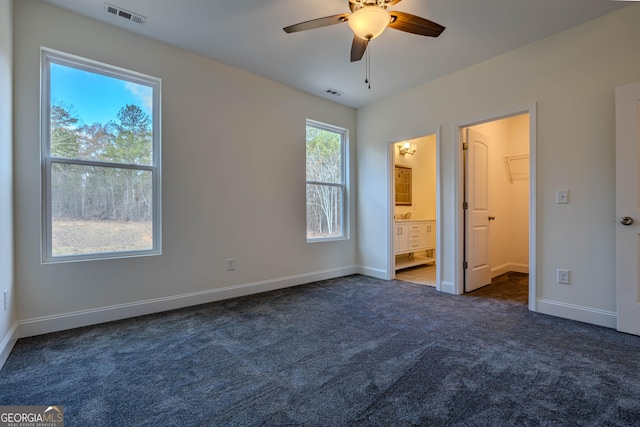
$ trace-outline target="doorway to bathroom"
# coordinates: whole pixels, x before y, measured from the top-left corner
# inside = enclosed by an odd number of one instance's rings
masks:
[[[419,284],[437,287],[439,250],[438,239],[438,190],[437,133],[392,143],[390,147],[390,157],[393,169],[391,175],[392,179],[393,255],[393,270],[396,279]]]

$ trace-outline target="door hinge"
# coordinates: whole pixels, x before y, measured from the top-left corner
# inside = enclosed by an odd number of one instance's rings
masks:
[[[463,208],[464,210],[468,209],[468,202],[464,201],[466,202],[463,202]]]
[[[463,151],[469,150],[468,149],[468,142],[467,144],[466,142],[462,144],[462,147]]]
[[[468,268],[468,264],[465,260],[463,263],[463,269],[467,269]]]

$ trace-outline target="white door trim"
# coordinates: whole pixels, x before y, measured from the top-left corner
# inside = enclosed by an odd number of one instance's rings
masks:
[[[441,291],[442,263],[442,229],[441,174],[441,146],[440,129],[439,127],[434,130],[429,130],[415,134],[393,138],[387,142],[387,162],[388,166],[387,181],[388,209],[387,214],[388,240],[387,280],[393,280],[395,276],[394,224],[395,200],[395,192],[393,186],[395,168],[395,145],[401,142],[435,134],[436,140],[436,264],[439,266],[436,269],[436,290]]]
[[[523,114],[529,114],[530,191],[529,204],[529,310],[536,311],[536,302],[537,266],[536,262],[537,248],[537,128],[537,103],[531,104],[500,113],[461,122],[454,124],[453,135],[455,135],[454,157],[456,160],[454,164],[454,175],[457,182],[454,208],[456,219],[454,230],[454,239],[456,243],[454,266],[454,285],[453,289],[455,294],[462,294],[464,290],[464,271],[463,267],[464,255],[464,217],[462,208],[464,193],[464,169],[462,148],[462,129],[484,123],[507,118]]]

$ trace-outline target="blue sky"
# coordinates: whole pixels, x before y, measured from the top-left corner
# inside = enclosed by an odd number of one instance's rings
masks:
[[[134,104],[141,108],[151,118],[151,107],[152,89],[149,87],[53,63],[50,70],[50,82],[51,100],[53,104],[61,104],[66,107],[72,106],[70,113],[81,121],[78,125],[86,124],[90,125],[97,122],[104,124],[111,120],[118,122],[117,117],[118,111],[127,104]]]

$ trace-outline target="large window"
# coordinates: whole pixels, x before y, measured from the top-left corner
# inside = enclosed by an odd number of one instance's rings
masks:
[[[307,240],[312,241],[346,239],[345,213],[346,205],[345,161],[346,143],[346,130],[307,120],[306,133],[306,206]]]
[[[43,262],[52,262],[159,254],[161,250],[160,235],[160,80],[155,78],[47,49],[42,49],[42,89],[41,93],[43,193]]]

